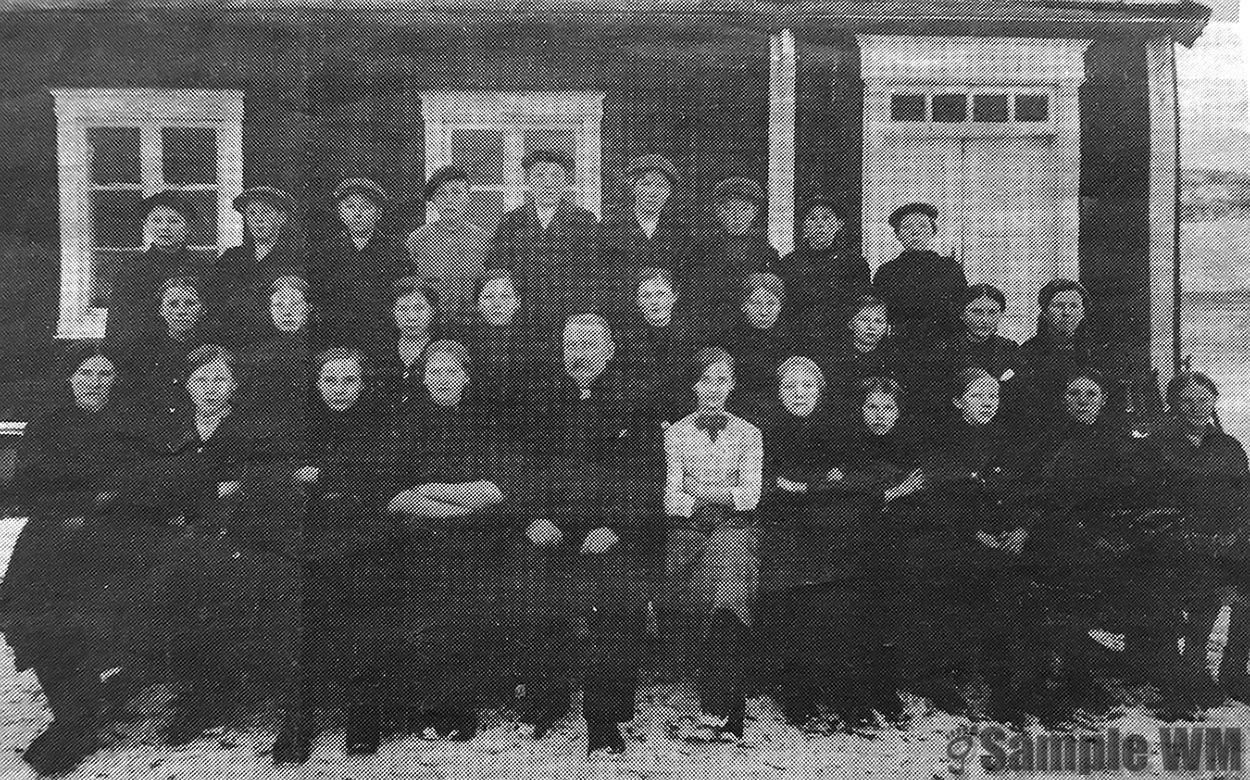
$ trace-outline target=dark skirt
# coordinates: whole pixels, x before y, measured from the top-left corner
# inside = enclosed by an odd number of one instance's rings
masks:
[[[22,670],[40,662],[36,648],[50,636],[78,636],[91,648],[88,655],[101,670],[136,660],[158,665],[161,659],[160,616],[149,586],[171,532],[152,522],[142,513],[121,507],[105,513],[91,512],[78,516],[63,505],[59,511],[36,513],[27,522],[17,540],[0,593],[0,622],[15,653],[17,667]],[[72,518],[81,518],[82,527],[76,528],[66,524]]]

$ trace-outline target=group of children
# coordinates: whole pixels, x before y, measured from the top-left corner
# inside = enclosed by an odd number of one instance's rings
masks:
[[[566,713],[580,684],[590,752],[622,752],[645,659],[668,679],[696,681],[702,716],[673,726],[682,739],[730,740],[744,736],[747,693],[766,689],[796,725],[826,715],[847,729],[904,718],[903,690],[946,709],[1020,724],[1031,713],[1052,726],[1072,721],[1077,708],[1105,707],[1094,628],[1124,635],[1126,668],[1160,689],[1160,713],[1181,716],[1246,689],[1247,634],[1239,598],[1247,465],[1242,447],[1219,428],[1211,379],[1185,372],[1168,384],[1166,413],[1127,420],[1112,401],[1122,388],[1084,322],[1090,296],[1077,281],[1055,280],[1040,290],[1038,334],[1022,346],[997,334],[1008,299],[933,249],[939,215],[930,204],[906,204],[890,217],[904,251],[875,273],[844,244],[838,203],[817,198],[803,209],[801,248],[781,259],[759,229],[764,193],[755,181],[728,178],[713,190],[715,229],[693,227],[673,205],[679,172],[661,156],[641,156],[627,168],[632,202],[602,222],[569,201],[570,162],[549,151],[525,157],[527,197],[491,234],[469,221],[470,178],[455,167],[431,175],[425,193],[436,217],[401,240],[385,231],[386,192],[369,179],[346,179],[333,195],[343,229],[308,252],[295,248],[293,198],[266,186],[239,195],[246,241],[209,264],[187,253],[188,225],[198,217],[176,191],[144,202],[146,249],[116,273],[104,341],[71,355],[72,402],[29,424],[12,490],[29,515],[0,594],[0,614],[19,666],[36,672],[55,720],[22,754],[40,773],[64,773],[100,746],[98,728],[144,685],[160,680],[176,687],[167,740],[180,745],[225,721],[257,691],[285,713],[273,760],[300,763],[310,754],[317,709],[345,709],[347,753],[372,753],[389,733],[471,739],[483,707],[512,706],[538,739]],[[1206,638],[1221,606],[1234,611],[1219,684],[1204,671]],[[988,700],[969,703],[965,681],[974,673],[987,682]]]

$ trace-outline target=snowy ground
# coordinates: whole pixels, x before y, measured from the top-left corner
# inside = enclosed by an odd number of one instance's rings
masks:
[[[70,776],[73,780],[131,778],[148,780],[233,780],[246,778],[356,780],[369,778],[531,780],[574,780],[600,778],[715,780],[779,778],[897,778],[927,780],[986,775],[974,759],[961,775],[953,772],[947,756],[948,736],[970,721],[928,711],[923,701],[910,701],[912,720],[906,729],[887,728],[858,734],[810,734],[784,724],[768,698],[751,700],[745,741],[741,744],[692,745],[669,738],[666,725],[698,710],[694,693],[680,686],[649,685],[641,693],[638,716],[627,731],[628,748],[624,756],[586,758],[584,724],[574,714],[538,743],[523,734],[509,717],[487,713],[483,732],[468,743],[429,742],[413,737],[386,742],[376,757],[343,757],[343,731],[332,715],[326,717],[309,762],[301,767],[274,767],[267,752],[277,728],[272,713],[256,713],[250,729],[212,734],[178,751],[162,745],[161,737],[167,694],[158,688],[150,689],[129,705],[133,718],[117,724],[107,736],[107,747],[86,761]],[[32,672],[15,673],[9,648],[0,642],[0,780],[21,780],[34,777],[21,758],[21,751],[51,718]],[[1152,746],[1151,770],[1145,776],[1165,776],[1158,754],[1159,724],[1140,707],[1126,706],[1107,725],[1145,736]],[[1250,728],[1250,707],[1231,704],[1208,713],[1206,723]],[[6,564],[19,524],[0,519],[0,572]]]

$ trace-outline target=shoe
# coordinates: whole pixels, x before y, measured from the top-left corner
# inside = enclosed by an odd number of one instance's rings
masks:
[[[346,755],[371,755],[376,753],[380,745],[381,735],[380,715],[377,707],[369,705],[351,705],[346,710],[346,734],[344,751]]]
[[[88,756],[97,751],[101,745],[92,723],[71,724],[54,721],[39,736],[35,738],[22,754],[23,759],[41,776],[55,777],[70,773]]]
[[[41,776],[59,776],[67,774],[77,767],[85,758],[100,749],[101,745],[92,723],[70,724],[53,721],[44,732],[34,739],[23,753],[23,759]]]
[[[619,724],[609,721],[587,720],[588,755],[601,752],[611,755],[618,755],[625,752],[625,744],[623,736],[620,730]]]
[[[967,701],[952,685],[940,680],[927,680],[911,686],[911,691],[917,695],[929,700],[935,708],[952,715],[959,716],[968,714],[971,708]]]
[[[274,764],[304,764],[310,756],[313,737],[313,732],[310,715],[305,714],[286,716],[272,748],[272,759]]]

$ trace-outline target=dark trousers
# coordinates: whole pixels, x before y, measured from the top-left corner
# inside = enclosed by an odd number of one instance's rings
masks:
[[[633,719],[645,616],[645,589],[638,590],[630,573],[630,557],[620,543],[602,554],[590,555],[560,547],[539,548],[523,537],[513,549],[513,594],[508,631],[516,661],[516,677],[525,691],[520,703],[522,719],[531,722],[554,719],[568,712],[575,674],[580,670],[584,689],[584,709],[587,721],[622,722]]]

